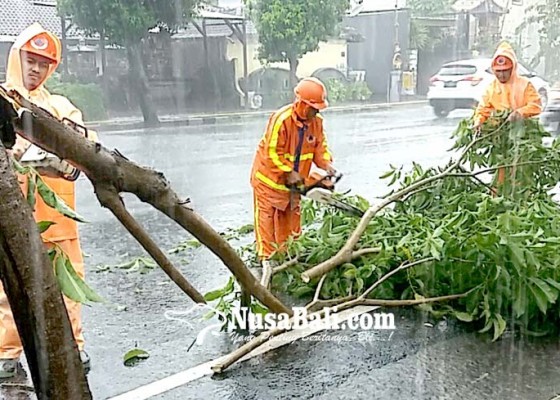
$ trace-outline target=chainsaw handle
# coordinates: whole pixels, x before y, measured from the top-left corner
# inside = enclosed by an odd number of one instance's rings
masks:
[[[302,186],[292,185],[285,185],[291,190],[297,192],[304,195],[311,190],[318,187],[323,187],[323,182],[329,179],[334,186],[341,179],[343,175],[340,173],[337,174],[331,174],[327,175],[321,179],[314,183],[308,186],[300,185]]]

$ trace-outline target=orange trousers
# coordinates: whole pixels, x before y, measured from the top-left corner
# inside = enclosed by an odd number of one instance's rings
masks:
[[[21,342],[4,288],[0,281],[0,359],[15,359],[19,358],[23,350]],[[64,299],[76,342],[80,351],[84,349],[84,340],[82,331],[81,314],[81,304],[64,297]],[[78,238],[59,242],[56,242],[69,257],[78,275],[83,279],[84,277],[84,267],[83,258]],[[53,246],[46,243],[47,248]]]
[[[292,209],[289,205],[284,211],[275,207],[269,202],[265,196],[254,194],[254,220],[257,248],[257,254],[261,260],[269,259],[274,252],[282,247],[291,235],[298,236],[301,231],[300,205]]]

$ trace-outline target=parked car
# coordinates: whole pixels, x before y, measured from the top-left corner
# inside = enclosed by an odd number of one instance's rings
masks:
[[[443,118],[456,109],[472,109],[480,102],[485,90],[495,78],[492,71],[490,57],[478,59],[462,60],[444,64],[436,75],[430,79],[430,87],[427,96],[436,116]],[[529,70],[521,64],[518,64],[518,73],[523,76],[528,77],[540,94],[542,102],[544,108],[548,102],[549,84],[535,73]]]
[[[554,136],[560,136],[560,86],[555,86],[550,89],[549,94],[549,100],[547,105],[541,115],[541,121],[545,128]]]

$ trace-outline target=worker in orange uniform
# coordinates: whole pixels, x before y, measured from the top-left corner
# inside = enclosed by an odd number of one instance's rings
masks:
[[[496,111],[500,111],[511,110],[508,121],[512,122],[539,115],[542,111],[541,99],[533,84],[525,77],[519,75],[517,69],[518,63],[517,58],[513,49],[507,42],[503,42],[497,49],[492,61],[492,69],[496,78],[488,87],[482,99],[475,112],[475,130],[479,132],[484,122]],[[502,168],[498,170],[498,184],[505,182],[505,169]]]
[[[254,207],[255,229],[258,255],[264,266],[275,251],[284,244],[291,235],[297,236],[301,232],[300,213],[300,196],[289,189],[289,186],[304,184],[309,177],[312,164],[332,175],[336,173],[332,163],[333,159],[323,129],[323,119],[318,113],[328,106],[326,89],[322,82],[315,78],[306,78],[299,82],[294,91],[296,97],[294,103],[283,107],[270,118],[264,137],[260,141],[253,163],[251,175],[251,183],[254,193]]]
[[[6,81],[2,86],[8,90],[15,90],[34,104],[48,111],[60,120],[66,119],[83,126],[82,114],[66,97],[50,94],[44,86],[45,81],[53,74],[61,61],[61,42],[55,35],[43,29],[39,24],[35,23],[24,30],[15,41],[10,51],[7,64]],[[67,254],[78,275],[84,279],[84,266],[76,222],[62,215],[44,203],[37,195],[34,216],[36,221],[51,221],[55,223],[41,236],[47,248],[56,244]],[[23,349],[4,289],[0,283],[0,378],[8,378],[16,375],[20,356]],[[89,370],[90,359],[84,349],[84,340],[81,319],[81,305],[64,297],[75,340],[80,351],[80,356],[85,368]],[[70,208],[75,209],[75,183],[62,178],[42,175],[44,181]],[[18,160],[28,147],[30,143],[18,135],[11,153]],[[94,131],[88,131],[88,139],[98,140]],[[27,194],[27,181],[23,178],[22,191]]]

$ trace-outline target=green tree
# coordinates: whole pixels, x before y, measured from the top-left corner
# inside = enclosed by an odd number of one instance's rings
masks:
[[[288,61],[290,66],[290,73],[291,87],[295,85],[293,78],[295,77],[300,58],[307,53],[318,49],[320,42],[326,40],[337,33],[338,26],[349,6],[349,0],[246,0],[249,9],[259,35],[260,42],[259,57],[268,62],[279,62]]]
[[[411,11],[410,38],[412,47],[419,49],[424,49],[431,45],[433,46],[439,42],[443,36],[441,32],[435,32],[424,22],[416,18],[441,16],[450,10],[454,0],[408,0],[407,4]]]
[[[536,66],[543,57],[545,64],[545,75],[549,78],[557,80],[560,79],[560,24],[558,24],[560,17],[560,0],[547,0],[540,4],[532,6],[527,9],[527,16],[525,20],[517,29],[516,33],[520,34],[522,30],[532,24],[539,23],[539,51],[531,62],[531,66]]]
[[[445,12],[449,10],[451,6],[455,1],[453,0],[408,0],[407,5],[411,10],[413,16],[422,17],[432,17],[444,14]]]
[[[107,38],[108,42],[126,47],[128,61],[133,84],[146,125],[157,125],[159,121],[150,95],[147,77],[141,55],[140,46],[143,40],[148,34],[151,28],[159,28],[164,31],[174,31],[180,26],[186,24],[199,0],[58,0],[58,4],[61,15],[70,15],[75,24],[90,34],[98,34],[103,38]]]

